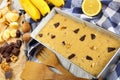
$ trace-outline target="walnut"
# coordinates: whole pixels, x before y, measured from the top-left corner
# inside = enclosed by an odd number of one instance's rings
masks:
[[[24,33],[29,32],[30,32],[31,28],[30,24],[26,21],[24,21],[21,26],[21,28]]]
[[[18,57],[14,55],[11,56],[11,60],[14,64],[18,59]]]
[[[67,49],[71,48],[71,44],[70,43],[66,43],[66,47]]]
[[[11,69],[9,64],[5,61],[4,60],[1,64],[1,68],[5,71],[9,71]]]
[[[24,34],[23,33],[22,40],[25,42],[29,42],[31,38],[30,33],[28,32]]]

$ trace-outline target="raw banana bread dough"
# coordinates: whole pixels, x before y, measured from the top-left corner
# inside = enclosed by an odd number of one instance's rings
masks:
[[[114,38],[111,36],[101,32],[89,27],[85,24],[83,23],[79,23],[71,19],[66,17],[59,14],[57,14],[44,26],[45,27],[41,29],[39,33],[36,37],[36,39],[43,43],[57,52],[74,63],[82,68],[86,71],[95,76],[97,76],[105,66],[111,58],[115,53],[120,46],[120,42],[119,40]]]

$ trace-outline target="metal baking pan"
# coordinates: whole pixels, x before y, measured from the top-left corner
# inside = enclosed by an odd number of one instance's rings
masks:
[[[111,59],[106,65],[103,69],[99,74],[100,75],[94,76],[88,73],[80,67],[74,64],[67,59],[63,57],[58,53],[54,50],[52,49],[48,46],[41,42],[36,39],[36,36],[39,32],[50,19],[57,13],[61,14],[74,20],[81,23],[81,22],[86,24],[87,25],[88,25],[93,28],[103,33],[108,34],[117,39],[120,40],[120,36],[104,29],[88,22],[80,19],[81,18],[78,18],[68,14],[69,13],[66,13],[61,10],[57,8],[53,8],[51,12],[44,18],[42,19],[40,23],[36,28],[31,34],[31,37],[36,40],[40,43],[47,47],[49,49],[53,51],[58,57],[61,62],[62,65],[72,73],[76,76],[79,77],[87,78],[91,78],[95,77],[97,78],[101,77],[105,77],[108,72],[109,74],[110,68],[111,65],[116,63],[118,59],[118,56],[120,56],[120,49],[118,49],[118,50]]]

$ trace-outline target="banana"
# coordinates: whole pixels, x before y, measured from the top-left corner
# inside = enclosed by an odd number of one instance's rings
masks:
[[[28,14],[34,21],[38,21],[36,20],[40,19],[41,16],[39,10],[29,1],[31,0],[19,0],[20,3],[22,7]]]
[[[7,29],[6,29],[3,34],[3,38],[6,42],[10,37],[10,31]]]
[[[51,3],[57,7],[60,7],[64,5],[65,4],[64,0],[46,0],[47,2]]]
[[[42,15],[43,16],[44,16],[50,12],[50,9],[47,3],[43,0],[30,0],[34,5],[34,6],[38,8]]]
[[[17,30],[15,29],[11,29],[10,36],[13,38],[17,37],[16,36],[16,34]]]

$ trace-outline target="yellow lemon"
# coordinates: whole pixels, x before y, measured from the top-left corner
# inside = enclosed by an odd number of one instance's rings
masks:
[[[101,1],[99,0],[83,0],[82,7],[82,9],[83,13],[89,16],[94,16],[98,14],[99,14],[100,10],[101,12],[102,6]]]

